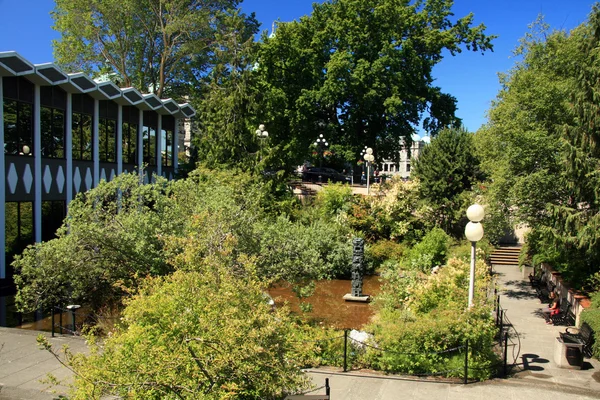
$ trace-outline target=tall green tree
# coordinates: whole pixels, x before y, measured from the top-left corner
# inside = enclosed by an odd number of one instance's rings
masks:
[[[255,75],[252,70],[256,45],[254,38],[257,26],[249,26],[245,17],[238,12],[223,17],[223,28],[215,37],[215,48],[210,58],[211,70],[205,79],[206,84],[197,97],[198,109],[197,123],[200,135],[196,138],[199,160],[204,161],[208,167],[229,166],[235,165],[244,168],[252,166],[260,156],[257,152],[258,147],[257,138],[254,132],[258,128],[255,118],[258,106],[255,90]]]
[[[478,131],[475,137],[477,152],[482,162],[482,168],[489,177],[486,196],[491,214],[498,217],[505,216],[508,224],[528,224],[532,226],[549,222],[550,215],[547,211],[547,204],[560,204],[567,194],[563,173],[564,167],[561,154],[562,143],[561,134],[562,126],[573,122],[569,97],[575,88],[576,66],[584,61],[584,56],[577,49],[577,43],[583,40],[587,28],[581,27],[569,33],[562,31],[550,31],[548,25],[540,18],[520,42],[514,53],[518,60],[515,65],[508,73],[500,75],[501,89],[488,113],[488,124]]]
[[[297,21],[278,24],[274,35],[262,39],[258,59],[261,84],[260,91],[263,95],[261,119],[269,123],[276,161],[283,165],[292,165],[305,158],[310,145],[319,134],[324,134],[330,143],[344,146],[355,154],[366,144],[374,147],[377,157],[397,158],[402,138],[410,145],[412,135],[423,119],[423,127],[433,135],[443,127],[457,123],[455,98],[433,84],[432,68],[442,60],[444,51],[454,55],[465,49],[483,52],[492,48],[490,36],[486,36],[484,25],[472,26],[473,14],[457,19],[452,18],[452,0],[334,0],[313,5],[313,13]]]
[[[56,61],[70,71],[83,71],[94,74],[103,73],[116,74],[116,78],[123,87],[132,86],[144,92],[151,90],[160,97],[166,96],[187,95],[206,71],[209,56],[214,49],[215,37],[222,25],[214,22],[240,5],[240,0],[57,0],[52,15],[55,22],[54,27],[61,35],[60,39],[53,42]],[[256,26],[254,15],[245,17],[250,26]]]
[[[412,163],[414,167],[411,173],[415,178],[419,180],[421,196],[433,210],[435,216],[435,224],[455,236],[460,235],[461,231],[457,225],[465,210],[464,203],[467,199],[461,196],[464,192],[472,190],[474,185],[483,178],[480,171],[479,163],[473,143],[473,135],[463,128],[451,128],[442,130],[438,136],[420,152],[419,157]]]

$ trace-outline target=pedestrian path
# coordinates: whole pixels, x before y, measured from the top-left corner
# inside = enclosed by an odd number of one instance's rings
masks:
[[[497,379],[468,385],[427,382],[405,377],[369,374],[358,371],[344,373],[330,369],[321,369],[306,371],[318,389],[313,394],[323,394],[325,378],[330,378],[331,400],[344,400],[449,399],[521,400],[562,399],[577,400],[600,399],[600,362],[587,359],[583,370],[559,369],[553,361],[554,344],[559,332],[565,328],[546,325],[539,313],[542,306],[527,282],[522,279],[518,266],[494,266],[500,289],[501,305],[519,335],[520,349],[513,354],[518,362],[509,379]],[[57,398],[61,394],[66,394],[67,387],[61,386],[52,388],[40,381],[49,373],[68,381],[71,373],[47,352],[37,348],[36,340],[37,332],[6,328],[0,328],[0,379],[0,400],[48,400]],[[86,344],[81,338],[64,337],[49,339],[58,349],[67,343],[74,352],[86,351]]]

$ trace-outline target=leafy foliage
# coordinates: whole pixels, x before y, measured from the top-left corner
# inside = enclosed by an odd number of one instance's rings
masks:
[[[473,144],[472,135],[463,128],[450,128],[441,131],[437,138],[424,148],[413,163],[414,167],[413,172],[415,178],[419,180],[419,186],[422,198],[427,201],[436,217],[435,225],[458,237],[462,235],[462,230],[459,223],[464,218],[462,210],[466,209],[465,204],[469,201],[465,196],[461,196],[464,192],[472,190],[474,186],[482,177],[479,168],[479,164]],[[461,211],[459,215],[455,215],[457,211]]]
[[[72,399],[99,399],[109,395],[137,399],[220,399],[224,398],[267,399],[283,397],[286,393],[295,392],[307,386],[306,379],[290,354],[297,352],[298,343],[292,341],[290,332],[292,324],[284,310],[273,312],[265,301],[259,283],[252,279],[242,279],[231,275],[230,269],[211,266],[211,270],[188,272],[178,271],[168,277],[147,279],[140,293],[129,302],[124,312],[122,325],[103,341],[101,352],[98,345],[93,346],[90,355],[78,354],[69,358],[69,366],[75,370],[75,388]]]
[[[408,253],[403,262],[406,267],[412,269],[416,269],[422,272],[429,272],[433,267],[445,264],[448,256],[448,250],[450,243],[450,237],[440,228],[434,228],[425,235],[422,240],[413,247]]]
[[[61,33],[61,38],[53,43],[56,61],[70,71],[77,72],[82,70],[89,73],[116,74],[116,78],[123,87],[135,87],[144,93],[150,90],[160,97],[171,96],[181,97],[189,95],[194,83],[211,67],[209,57],[217,42],[216,35],[226,29],[231,10],[235,9],[241,1],[235,0],[208,1],[204,0],[169,0],[157,2],[150,0],[57,0],[52,16],[55,22],[54,28]],[[253,15],[243,17],[248,30],[255,32],[259,26]]]
[[[312,14],[292,22],[280,22],[274,35],[270,37],[263,36],[258,55],[258,73],[264,98],[261,116],[271,126],[273,150],[284,166],[297,165],[303,161],[316,134],[323,134],[335,144],[341,146],[356,155],[365,143],[373,143],[377,158],[396,158],[403,138],[409,143],[425,112],[430,115],[424,121],[424,128],[434,134],[443,127],[455,123],[456,100],[433,85],[432,69],[442,58],[444,49],[455,55],[465,49],[483,52],[492,48],[491,37],[484,34],[484,25],[472,26],[473,15],[451,20],[452,1],[427,0],[410,3],[402,0],[335,0],[314,4]]]
[[[443,373],[448,376],[461,376],[464,356],[458,351],[468,338],[471,348],[470,363],[475,366],[471,372],[475,378],[486,379],[492,371],[489,367],[497,360],[491,349],[496,332],[494,322],[490,316],[487,300],[487,291],[490,283],[486,265],[481,261],[477,262],[476,273],[475,307],[471,310],[464,312],[467,302],[467,292],[469,276],[469,263],[456,259],[451,259],[437,274],[425,274],[415,271],[403,271],[398,264],[390,263],[383,275],[385,282],[376,304],[378,308],[377,316],[367,329],[373,333],[378,347],[386,351],[367,350],[366,358],[368,363],[378,369],[391,372],[404,372],[413,374],[430,373]]]

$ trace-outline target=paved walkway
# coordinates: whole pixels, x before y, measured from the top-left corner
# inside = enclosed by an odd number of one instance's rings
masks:
[[[517,267],[511,266],[495,266],[501,289],[501,304],[510,320],[520,335],[521,346],[514,374],[508,379],[496,379],[485,382],[466,385],[428,382],[392,376],[372,375],[356,372],[343,373],[325,369],[308,371],[316,386],[323,386],[326,377],[330,379],[331,399],[338,400],[445,399],[527,400],[558,399],[580,400],[600,399],[600,362],[587,359],[583,370],[568,370],[558,368],[553,360],[554,344],[559,331],[565,328],[546,325],[539,313],[542,306],[527,282],[523,281]],[[39,332],[0,328],[0,383],[0,400],[26,399],[31,400],[49,400],[65,393],[67,388],[63,386],[51,388],[40,381],[50,372],[60,379],[69,377],[70,373],[47,352],[38,349],[35,339]],[[66,337],[50,339],[57,348],[67,343],[75,351],[85,351],[85,342],[79,338]],[[324,394],[323,388],[316,390],[314,394]]]

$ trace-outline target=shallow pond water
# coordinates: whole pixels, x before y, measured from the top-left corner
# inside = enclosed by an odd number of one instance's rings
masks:
[[[336,280],[325,280],[316,282],[315,294],[304,300],[314,307],[308,315],[312,318],[326,325],[341,328],[358,329],[370,321],[373,314],[373,309],[369,303],[348,302],[343,299],[344,295],[351,292],[351,280],[334,279]],[[299,301],[289,285],[283,284],[274,287],[269,290],[269,294],[273,297],[277,306],[282,306],[286,301],[294,312],[300,312]],[[363,279],[363,294],[374,296],[378,294],[380,289],[379,276],[368,276]]]

